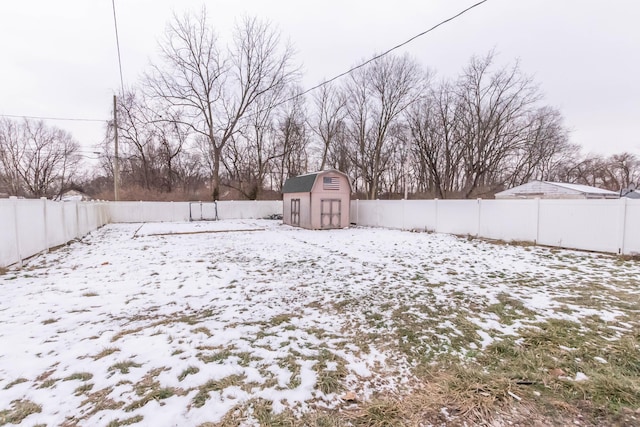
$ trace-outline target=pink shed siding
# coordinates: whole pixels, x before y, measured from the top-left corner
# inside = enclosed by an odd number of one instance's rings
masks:
[[[349,226],[349,217],[351,188],[347,176],[337,171],[324,171],[317,174],[310,192],[297,192],[283,193],[283,223],[294,226],[292,219],[292,200],[296,199],[300,200],[299,205],[300,212],[299,217],[299,227],[311,229],[342,228]]]
[[[291,200],[296,199],[300,199],[300,209],[299,222],[298,226],[309,229],[311,228],[311,218],[309,214],[310,211],[311,201],[310,193],[285,193],[283,197],[283,222],[288,225],[294,225],[291,221],[291,209],[292,205]]]

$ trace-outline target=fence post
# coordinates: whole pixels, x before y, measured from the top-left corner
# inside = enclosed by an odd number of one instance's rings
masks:
[[[535,246],[539,244],[540,226],[540,198],[538,197],[539,198],[535,198],[536,202],[536,237],[534,242]]]
[[[43,206],[43,210],[44,232],[44,251],[48,252],[49,248],[49,240],[47,222],[47,201],[46,197],[41,197],[40,199],[42,202]]]
[[[406,198],[403,198],[402,201],[402,230],[406,230]]]
[[[359,218],[359,199],[356,199],[356,225],[357,227],[360,223]]]
[[[481,206],[482,200],[481,198],[477,198],[477,223],[476,236],[477,238],[480,234],[481,224]]]
[[[67,242],[71,239],[68,239],[67,232],[66,218],[65,209],[65,205],[63,204],[62,203],[61,208],[62,225],[63,235],[63,239],[62,239],[65,244]]]
[[[78,201],[74,201],[75,207],[75,222],[74,220],[75,226],[75,234],[74,238],[76,238],[76,239],[80,237],[80,222],[79,224],[80,219],[79,212]]]
[[[21,267],[23,266],[22,261],[22,257],[20,247],[20,242],[18,226],[17,197],[12,195],[10,198],[13,202],[14,225],[14,229],[16,248],[18,259],[19,266]]]
[[[439,214],[438,209],[438,203],[439,199],[437,198],[434,199],[435,205],[435,220],[434,229],[433,231],[437,233],[438,231]]]
[[[619,247],[618,254],[625,254],[625,245],[626,229],[627,207],[627,198],[623,196],[620,200],[622,205],[620,209],[621,211],[619,218],[620,218],[620,230]]]

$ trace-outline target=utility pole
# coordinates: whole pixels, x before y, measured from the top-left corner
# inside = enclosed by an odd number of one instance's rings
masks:
[[[114,168],[114,201],[119,201],[119,164],[118,141],[118,136],[117,113],[117,108],[116,95],[113,95],[113,110],[114,114],[113,118],[114,128],[114,143],[115,147]]]

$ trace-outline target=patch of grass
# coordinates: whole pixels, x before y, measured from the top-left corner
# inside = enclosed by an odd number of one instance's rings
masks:
[[[144,375],[141,381],[137,383],[134,387],[135,392],[138,396],[142,396],[151,391],[156,390],[160,388],[160,383],[155,379],[158,375],[168,368],[163,367],[159,367],[151,370]]]
[[[201,407],[205,404],[209,397],[209,392],[214,391],[221,391],[228,387],[241,385],[247,377],[243,375],[231,375],[218,380],[210,380],[199,387],[199,391],[193,399],[193,403],[195,407]]]
[[[118,402],[108,396],[113,391],[113,387],[103,388],[92,393],[86,393],[86,398],[81,402],[80,407],[88,406],[91,408],[83,414],[83,418],[89,418],[100,411],[109,410],[115,410],[121,408],[124,404],[124,402]],[[86,384],[82,386],[88,385]]]
[[[537,411],[547,416],[555,414],[579,413],[596,424],[609,424],[612,416],[627,408],[640,408],[640,355],[640,332],[627,334],[618,339],[613,339],[599,329],[604,323],[586,319],[582,324],[560,319],[549,319],[522,330],[520,339],[506,338],[493,343],[477,356],[477,364],[470,363],[456,368],[457,382],[450,383],[454,394],[460,396],[465,389],[464,399],[472,404],[463,405],[482,418],[495,411],[496,404],[504,404],[510,397],[506,391],[511,391],[527,400],[537,402]],[[584,381],[573,381],[577,373],[584,373],[588,379]],[[486,393],[477,396],[468,391],[473,387]],[[609,421],[602,421],[603,413],[607,416]],[[562,402],[562,409],[554,402]]]
[[[491,312],[499,316],[501,323],[508,325],[513,324],[515,320],[525,317],[530,318],[534,318],[535,312],[527,308],[522,301],[511,297],[509,294],[501,293],[497,295],[498,302],[486,308],[486,311]]]
[[[209,354],[197,353],[196,357],[205,363],[212,363],[221,362],[227,359],[232,355],[232,351],[229,349],[223,349],[223,350]]]
[[[199,327],[192,330],[192,333],[202,333],[206,335],[207,337],[211,337],[212,335],[211,331],[206,327],[202,326]]]
[[[93,376],[93,374],[86,372],[77,372],[79,373],[74,373],[64,378],[64,381],[78,380],[82,381],[86,381],[90,380]]]
[[[247,367],[249,366],[251,361],[254,360],[261,360],[258,358],[253,356],[251,352],[238,352],[233,354],[234,356],[238,357],[238,364],[243,367]]]
[[[259,425],[263,426],[282,427],[294,427],[297,423],[296,417],[295,417],[290,410],[284,411],[278,414],[273,414],[272,402],[264,399],[256,399],[249,402],[248,406],[252,409],[253,417],[257,420]]]
[[[49,388],[53,387],[59,380],[60,379],[50,378],[44,381],[37,387],[38,389]]]
[[[293,389],[297,387],[301,384],[300,372],[301,372],[300,364],[298,362],[298,358],[295,354],[290,354],[284,358],[280,358],[278,361],[278,366],[284,369],[286,369],[291,373],[287,387]]]
[[[23,383],[29,381],[25,378],[21,377],[5,385],[4,390],[7,390],[18,384]]]
[[[283,323],[288,322],[294,317],[292,314],[284,313],[285,314],[280,314],[272,317],[270,320],[270,324],[273,326],[278,326]]]
[[[178,380],[181,381],[182,381],[189,375],[195,374],[199,372],[199,368],[193,366],[189,366],[189,367],[182,371],[182,373],[178,376]]]
[[[128,361],[122,361],[115,364],[109,367],[108,372],[118,370],[122,374],[128,374],[130,371],[129,367],[130,368],[138,368],[142,366],[142,365],[137,363],[130,360],[126,360]]]
[[[44,325],[46,325],[54,323],[58,321],[59,319],[54,318],[50,318],[40,322]]]
[[[144,329],[143,327],[136,327],[138,328],[126,329],[121,331],[117,333],[111,338],[111,342],[114,342],[127,335],[138,333]]]
[[[19,424],[27,417],[32,414],[41,412],[43,407],[29,400],[14,400],[11,404],[11,409],[0,410],[0,425],[11,424]]]
[[[144,418],[142,415],[136,415],[136,416],[124,419],[124,420],[117,419],[113,420],[107,424],[107,427],[117,427],[129,425],[141,422]]]
[[[88,392],[93,389],[94,385],[93,383],[86,383],[81,385],[74,390],[74,394],[75,396],[79,396]]]
[[[331,352],[329,349],[324,348],[319,351],[318,358],[318,362],[313,366],[317,373],[317,387],[325,394],[337,393],[345,389],[342,382],[347,374],[346,365],[344,359]]]
[[[95,297],[99,296],[99,294],[95,292],[86,292],[82,294],[82,296],[87,297]]]
[[[130,412],[136,409],[140,408],[144,406],[149,402],[153,400],[159,401],[170,397],[175,394],[175,389],[171,387],[167,387],[165,388],[160,388],[152,390],[148,393],[138,400],[133,402],[124,408],[124,412]]]
[[[109,347],[104,349],[100,352],[92,357],[94,360],[98,360],[102,358],[106,357],[118,351],[120,351],[120,349],[115,347]]]
[[[365,404],[363,408],[349,416],[349,420],[353,426],[372,427],[394,427],[406,425],[400,406],[396,402],[390,401],[374,401]]]

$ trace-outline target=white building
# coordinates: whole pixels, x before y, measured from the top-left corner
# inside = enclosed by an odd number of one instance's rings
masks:
[[[548,199],[615,199],[619,198],[618,192],[602,189],[596,187],[578,184],[543,181],[535,180],[522,185],[511,188],[495,194],[495,199],[531,199],[535,198]]]

